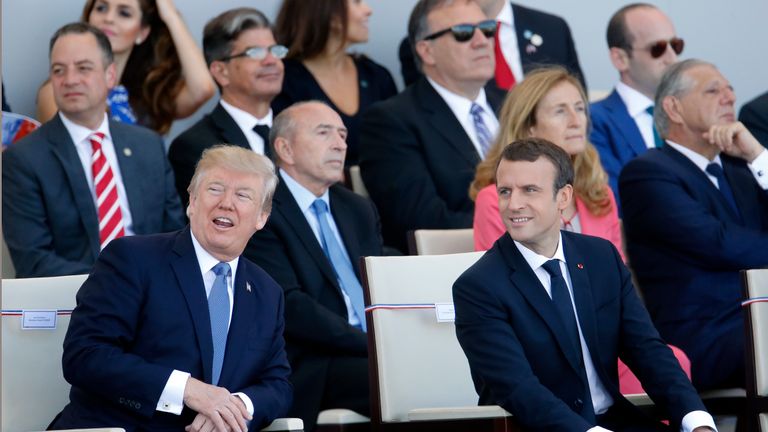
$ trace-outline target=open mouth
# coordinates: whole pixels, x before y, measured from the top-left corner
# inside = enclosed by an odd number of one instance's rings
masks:
[[[212,220],[212,221],[217,227],[224,228],[231,228],[235,225],[234,224],[231,220],[231,219],[223,217],[217,217]]]

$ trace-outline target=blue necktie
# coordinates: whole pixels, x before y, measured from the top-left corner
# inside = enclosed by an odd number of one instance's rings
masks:
[[[362,288],[354,272],[350,259],[343,251],[331,229],[327,219],[328,207],[324,200],[316,199],[312,204],[312,208],[318,220],[320,228],[320,232],[321,244],[325,254],[329,259],[335,272],[340,285],[348,297],[355,313],[360,321],[361,329],[366,332],[366,324],[364,312],[364,305]]]
[[[212,380],[212,384],[217,385],[221,374],[226,346],[230,311],[229,302],[229,298],[226,279],[231,270],[228,263],[218,263],[213,267],[213,271],[216,275],[208,300],[208,304],[210,317],[213,347]]]
[[[493,138],[482,117],[483,109],[479,104],[472,103],[470,111],[476,132],[477,138],[481,148],[482,156],[485,157],[492,143]]]
[[[722,167],[718,164],[713,162],[707,165],[706,172],[715,177],[718,183],[718,188],[739,219],[741,218],[741,216],[730,186],[724,174]]]
[[[660,136],[655,126],[655,122],[654,122],[652,127],[654,140],[654,144],[656,148],[661,148],[664,144],[664,142]],[[651,105],[645,111],[653,117],[654,115],[654,107],[655,106]]]

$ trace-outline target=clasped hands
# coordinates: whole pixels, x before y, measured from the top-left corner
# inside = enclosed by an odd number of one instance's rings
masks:
[[[239,397],[232,394],[224,388],[211,385],[190,377],[184,391],[184,404],[198,413],[193,422],[184,428],[186,432],[247,432],[247,423],[252,417],[248,412],[244,403]]]
[[[743,159],[750,163],[762,152],[764,148],[742,123],[737,121],[729,124],[711,126],[708,131],[703,133],[703,138],[711,144],[716,146],[724,153],[731,156]]]

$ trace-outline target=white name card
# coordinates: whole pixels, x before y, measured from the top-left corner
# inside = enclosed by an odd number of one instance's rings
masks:
[[[453,303],[436,303],[435,307],[437,322],[455,322],[455,312]]]
[[[57,310],[22,310],[22,329],[28,330],[39,329],[49,329],[51,330],[56,329],[57,319]]]

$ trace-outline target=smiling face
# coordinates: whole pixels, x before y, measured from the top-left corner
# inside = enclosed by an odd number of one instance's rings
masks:
[[[554,191],[556,172],[555,165],[545,157],[541,156],[533,162],[501,160],[496,173],[496,182],[500,212],[507,231],[513,239],[521,243],[529,249],[539,254],[551,257],[557,248],[561,223],[560,214],[569,204],[573,193],[571,185],[566,185],[558,191]]]
[[[347,43],[363,43],[368,41],[369,35],[369,30],[368,26],[369,22],[369,18],[372,14],[372,10],[365,0],[348,0],[347,3],[348,21],[347,34]]]
[[[543,138],[561,147],[570,155],[576,155],[584,151],[586,147],[586,129],[587,125],[586,104],[580,92],[572,83],[564,81],[555,86],[540,100],[535,112],[535,119],[536,123],[529,131],[531,137]]]
[[[150,31],[149,27],[142,26],[142,12],[138,0],[96,0],[88,18],[88,22],[102,31],[109,38],[113,51],[117,55],[129,52],[137,42],[145,41]]]
[[[268,213],[263,210],[263,199],[264,181],[256,175],[214,167],[204,173],[195,191],[190,194],[190,201],[187,213],[189,217],[192,232],[202,247],[212,255],[221,261],[229,261],[242,254],[248,241],[254,233],[262,228],[267,221]]]

